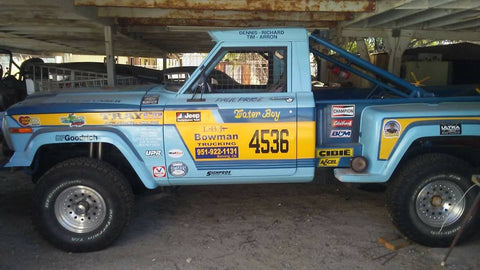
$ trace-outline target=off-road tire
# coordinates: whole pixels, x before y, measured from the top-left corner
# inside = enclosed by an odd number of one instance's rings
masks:
[[[123,175],[116,169],[109,164],[99,160],[87,158],[74,158],[59,163],[46,172],[39,180],[34,190],[33,209],[33,223],[45,239],[58,248],[73,252],[84,252],[104,249],[113,243],[123,232],[132,217],[134,208],[134,198],[131,187]],[[98,228],[92,226],[93,231],[82,233],[69,230],[61,224],[61,220],[56,213],[59,204],[55,202],[64,194],[71,194],[67,192],[78,187],[84,187],[95,192],[100,195],[104,203],[104,218],[97,222]]]
[[[416,203],[417,197],[421,190],[429,184],[435,181],[446,181],[451,182],[458,186],[461,190],[463,195],[473,184],[471,181],[472,169],[470,165],[466,162],[450,155],[436,153],[432,153],[415,157],[402,165],[389,183],[387,190],[387,208],[390,216],[394,224],[400,232],[410,239],[425,246],[438,247],[446,247],[452,242],[462,223],[466,218],[468,212],[472,205],[479,188],[475,186],[465,197],[465,207],[463,212],[456,221],[448,226],[444,226],[441,232],[439,227],[432,226],[422,221],[417,213]],[[478,212],[470,219],[466,229],[463,233],[462,239],[468,238],[474,231],[473,229],[479,221]]]

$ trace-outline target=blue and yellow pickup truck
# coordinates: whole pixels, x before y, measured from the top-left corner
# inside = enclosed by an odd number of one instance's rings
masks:
[[[144,187],[151,189],[164,186],[227,184],[308,182],[313,180],[317,166],[333,168],[338,181],[349,183],[387,183],[387,207],[394,223],[401,232],[413,240],[428,246],[444,246],[449,244],[467,216],[477,189],[465,194],[479,165],[480,135],[480,98],[474,91],[471,95],[435,94],[415,86],[353,55],[304,29],[252,29],[209,32],[217,45],[192,74],[170,74],[163,85],[120,91],[90,91],[71,93],[38,93],[6,110],[2,126],[6,143],[14,153],[4,167],[25,167],[31,174],[36,186],[34,194],[34,222],[46,239],[59,248],[72,251],[89,251],[105,248],[117,239],[131,218],[134,204],[134,191]],[[373,86],[369,89],[312,88],[310,59],[312,54],[326,60],[334,67],[368,80]],[[478,213],[469,222],[470,232],[478,220]]]

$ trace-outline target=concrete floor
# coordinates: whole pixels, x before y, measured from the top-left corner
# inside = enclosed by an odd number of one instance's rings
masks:
[[[347,188],[337,183],[329,184],[284,184],[184,187],[175,194],[168,195],[157,192],[150,192],[137,198],[136,214],[127,230],[115,244],[106,250],[91,253],[73,254],[55,249],[42,239],[32,226],[30,220],[30,205],[33,185],[23,173],[2,171],[0,175],[0,269],[206,269],[377,269],[381,268],[398,269],[438,269],[446,249],[428,248],[414,244],[393,253],[376,242],[378,238],[395,232],[384,207],[384,194],[380,192],[369,192]],[[455,249],[448,262],[447,269],[480,269],[480,233]]]

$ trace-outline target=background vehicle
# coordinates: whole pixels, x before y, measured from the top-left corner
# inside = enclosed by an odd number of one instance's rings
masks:
[[[480,97],[437,97],[303,30],[290,28],[217,31],[210,32],[217,44],[208,56],[176,92],[162,86],[123,91],[37,94],[10,108],[3,123],[6,141],[14,153],[6,167],[29,167],[36,183],[34,219],[41,233],[56,246],[70,251],[89,251],[107,247],[119,236],[132,216],[133,202],[132,189],[140,182],[149,189],[160,186],[224,184],[307,182],[313,179],[316,167],[333,167],[336,178],[342,182],[359,183],[389,183],[387,207],[395,225],[409,238],[425,245],[444,246],[450,243],[472,204],[476,189],[462,197],[471,185],[470,179],[479,169]],[[312,91],[309,60],[310,52],[375,84],[370,90],[354,89],[350,92],[328,89]],[[316,50],[317,44],[335,52],[343,61]],[[469,233],[473,232],[479,215],[470,220]],[[363,73],[361,69],[367,70],[377,77]],[[228,75],[219,77],[218,70]]]

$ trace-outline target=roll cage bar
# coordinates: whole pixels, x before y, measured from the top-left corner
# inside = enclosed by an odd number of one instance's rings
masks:
[[[316,56],[320,57],[371,82],[375,84],[375,86],[366,98],[371,97],[374,92],[381,88],[382,88],[402,97],[406,98],[425,97],[433,97],[434,94],[426,91],[381,68],[357,56],[352,54],[341,48],[312,33],[309,37],[310,41],[321,45],[330,50],[334,51],[339,56],[344,58],[348,63],[344,63],[338,60],[334,57],[323,53],[311,47],[310,48],[310,52]],[[352,64],[365,70],[369,71],[387,82],[381,81],[352,66]]]

